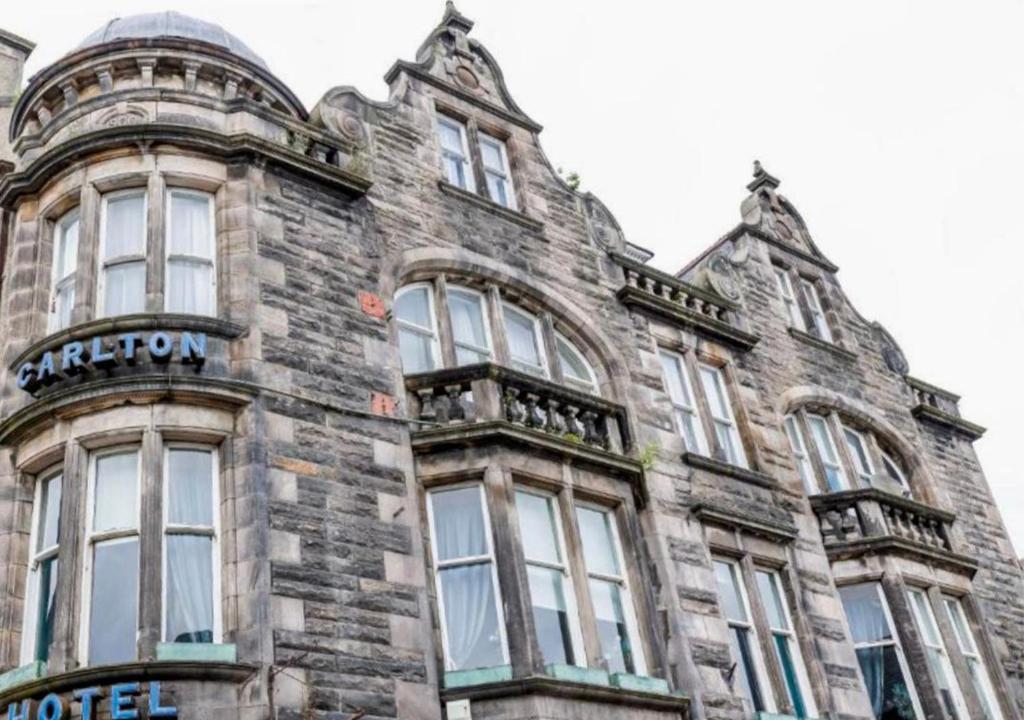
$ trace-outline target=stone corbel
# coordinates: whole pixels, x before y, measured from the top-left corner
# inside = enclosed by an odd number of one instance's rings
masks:
[[[73,80],[68,80],[60,85],[60,87],[64,98],[65,107],[70,107],[76,104],[78,100],[78,95],[77,88]]]
[[[194,91],[196,87],[198,73],[202,66],[202,63],[195,61],[186,61],[184,64],[185,73],[184,78],[184,85],[186,90],[190,91]]]
[[[230,100],[235,99],[238,95],[243,79],[241,76],[233,73],[227,73],[224,86],[224,100]]]
[[[154,80],[154,69],[157,62],[155,58],[141,58],[136,61],[141,73],[141,83],[143,87],[152,87]]]
[[[109,64],[98,67],[95,71],[98,83],[102,92],[110,92],[113,88],[113,72],[112,65]]]

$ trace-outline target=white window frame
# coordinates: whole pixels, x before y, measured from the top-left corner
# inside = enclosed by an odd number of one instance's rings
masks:
[[[50,481],[59,476],[61,480],[61,497],[64,491],[64,468],[58,465],[38,475],[35,484],[29,544],[29,558],[28,562],[20,655],[22,665],[33,663],[38,655],[37,636],[39,617],[39,599],[40,581],[39,568],[42,562],[56,558],[61,544],[60,530],[61,514],[58,507],[58,528],[57,543],[42,549],[37,548],[40,539],[43,487]],[[63,571],[58,561],[58,576]]]
[[[882,611],[891,637],[887,640],[867,642],[854,642],[854,649],[893,646],[897,660],[911,699],[916,718],[925,718],[921,708],[913,677],[903,650],[898,631],[892,617],[881,583],[876,580],[863,583],[856,583],[852,585],[867,584],[872,585],[879,598]],[[858,674],[862,674],[858,662]],[[841,595],[840,604],[842,605]]]
[[[597,378],[593,368],[584,355],[570,340],[560,333],[555,332],[556,344],[556,355],[565,383],[579,390],[595,395],[599,394]],[[560,351],[562,345],[584,366],[589,378],[589,383],[567,375],[565,371],[565,366],[561,358]]]
[[[89,648],[91,617],[93,566],[94,549],[97,545],[108,542],[122,542],[133,539],[139,544],[139,565],[136,569],[137,583],[141,588],[141,502],[143,478],[143,454],[141,444],[130,444],[110,447],[93,452],[90,457],[87,485],[87,503],[85,517],[85,533],[79,637],[79,662],[81,666],[89,666]],[[98,461],[103,457],[120,454],[134,452],[138,461],[136,491],[135,524],[132,528],[121,528],[97,532],[93,531],[94,511]],[[136,643],[138,643],[139,617],[142,611],[140,599],[136,598]]]
[[[812,320],[812,326],[818,338],[830,343],[834,342],[834,338],[828,323],[815,282],[806,278],[801,278],[800,281]]]
[[[867,438],[863,433],[844,424],[841,427],[844,441],[847,445],[853,464],[859,480],[864,487],[872,487],[875,471]],[[853,444],[854,438],[860,447],[860,453]],[[867,466],[861,464],[862,458]]]
[[[402,328],[413,333],[430,339],[432,367],[419,372],[427,372],[435,370],[442,366],[437,318],[434,302],[433,284],[429,282],[419,282],[404,286],[395,295],[394,305],[397,306],[399,299],[405,294],[417,289],[424,289],[427,299],[427,308],[432,327],[428,328],[417,325],[409,321],[399,318],[396,311],[394,316],[400,335]],[[399,337],[399,345],[401,341]]]
[[[144,271],[143,278],[143,312],[145,311],[146,295],[146,288],[148,280],[148,191],[144,188],[132,188],[103,194],[101,202],[100,230],[97,262],[98,266],[96,308],[96,318],[102,318],[107,317],[105,302],[106,274],[109,268],[140,262],[143,264]],[[107,216],[107,208],[110,200],[129,196],[140,196],[143,200],[143,215],[142,254],[128,255],[107,259],[105,255],[107,240],[106,234]]]
[[[665,369],[664,364],[660,359],[668,359],[674,367],[677,375],[686,394],[689,398],[689,404],[686,404],[686,398],[676,398],[672,396],[671,386],[667,379],[663,377],[663,381],[665,392],[673,406],[673,420],[678,434],[683,438],[687,451],[704,456],[709,455],[707,439],[704,432],[703,424],[700,414],[697,409],[697,403],[684,357],[678,353],[664,349],[659,349],[659,359],[663,373]],[[697,447],[689,448],[684,419],[679,418],[681,414],[687,416],[690,421],[688,427],[692,428]]]
[[[883,465],[887,472],[888,476],[896,481],[903,487],[905,492],[910,492],[910,487],[905,473],[900,464],[893,455],[885,450],[880,448],[880,452]]]
[[[195,313],[201,316],[217,316],[218,308],[216,207],[215,197],[213,193],[185,188],[168,188],[165,195],[165,260],[164,275],[164,310],[171,313],[169,288],[170,268],[173,262],[181,262],[206,265],[210,268],[211,284],[211,299],[212,305],[207,312]],[[210,257],[181,254],[173,254],[171,250],[172,225],[173,221],[172,203],[174,195],[198,197],[206,200],[209,212],[210,244]]]
[[[452,665],[448,637],[448,623],[445,614],[445,608],[443,584],[441,580],[441,571],[448,568],[476,564],[490,563],[491,569],[491,580],[494,592],[496,618],[499,634],[504,665],[510,664],[509,650],[505,624],[504,599],[499,581],[490,516],[484,484],[477,481],[435,487],[427,491],[427,511],[433,569],[433,576],[440,622],[445,666],[446,672],[459,670]],[[469,556],[443,562],[439,560],[437,550],[438,546],[433,503],[433,495],[474,486],[479,492],[487,550],[485,555]],[[469,670],[477,668],[463,668],[461,670]]]
[[[789,414],[784,417],[784,431],[788,439],[791,450],[796,460],[797,468],[804,487],[808,495],[814,495],[820,492],[809,453],[800,428],[797,415]]]
[[[461,156],[456,155],[449,149],[445,147],[438,128],[438,142],[442,160],[441,167],[445,181],[451,185],[470,192],[476,192],[476,186],[468,140],[468,135],[465,123],[455,119],[448,115],[439,112],[437,117],[438,124],[457,131],[460,137],[462,152]],[[449,178],[444,163],[445,156],[461,163],[466,183],[465,187],[460,186]]]
[[[480,131],[479,140],[482,166],[484,173],[484,182],[490,201],[513,210],[517,210],[517,204],[506,147],[506,142],[492,135]],[[489,175],[497,176],[504,185],[507,198],[507,204],[503,204],[496,198],[490,196],[490,187],[487,181]],[[487,165],[482,146],[488,144],[497,150],[502,164],[502,168],[494,168]]]
[[[735,453],[735,457],[730,455],[725,447],[720,447],[726,455],[726,462],[744,468],[748,468],[748,458],[740,435],[734,410],[730,399],[724,371],[721,367],[701,362],[698,369],[702,388],[705,393],[715,440],[719,445],[723,445],[718,437],[718,429],[723,428]],[[712,395],[720,400],[725,412],[724,416],[718,413]],[[710,388],[705,372],[710,373],[713,384]]]
[[[67,325],[62,325],[58,313],[59,304],[58,297],[69,289],[74,293],[77,276],[77,270],[79,250],[81,238],[81,210],[77,207],[63,214],[54,225],[51,279],[50,310],[48,320],[48,332],[56,332],[72,325],[70,314]],[[68,227],[78,221],[79,236],[76,242],[76,249],[73,269],[64,268],[63,276],[58,276],[59,259],[63,257],[63,247]],[[73,314],[74,307],[70,309]]]
[[[513,357],[509,346],[509,363],[513,369],[547,379],[550,377],[549,363],[547,358],[541,323],[539,318],[535,315],[506,301],[502,301],[502,320],[505,326],[506,338],[508,334],[506,313],[511,312],[529,320],[532,324],[534,339],[538,352],[539,367],[534,368],[540,370],[540,374],[534,373],[524,367],[527,363]]]
[[[778,290],[788,317],[790,327],[806,332],[806,323],[794,291],[791,278],[787,270],[779,266],[773,266]]]
[[[569,559],[562,520],[560,499],[557,494],[517,483],[514,489],[516,494],[525,493],[544,499],[548,505],[554,520],[554,530],[561,563],[556,563],[528,558],[524,545],[523,550],[525,564],[561,573],[563,578],[563,594],[569,619],[570,640],[572,645],[575,666],[580,667],[588,666],[574,584],[573,575]],[[516,507],[517,522],[519,522],[520,509],[517,502]],[[527,577],[526,590],[530,593],[529,581]],[[532,597],[530,604],[532,612]],[[522,528],[521,522],[517,527]]]
[[[969,716],[961,687],[954,671],[942,634],[935,617],[928,594],[924,589],[911,587],[907,589],[907,599],[914,617],[919,636],[926,653],[930,651],[938,658],[938,669],[929,662],[928,669],[936,683],[936,691],[940,690],[940,679],[935,676],[937,672],[942,672],[950,689],[955,710],[958,716],[955,720],[969,720]],[[940,691],[939,699],[944,711],[946,710]],[[915,598],[919,598],[921,603],[915,602]],[[924,610],[923,617],[921,609],[923,605]],[[934,641],[928,637],[934,635]]]
[[[744,628],[749,634],[748,638],[754,669],[765,706],[763,712],[775,713],[777,709],[775,694],[768,675],[763,650],[754,620],[746,584],[740,564],[735,558],[716,555],[712,557],[712,569],[714,573],[714,563],[719,562],[728,566],[746,616],[746,621],[727,617],[723,609],[722,615],[731,633],[734,627]],[[740,666],[741,658],[733,658],[737,672],[742,672]]]
[[[458,366],[458,350],[461,348],[487,356],[478,362],[488,362],[494,359],[494,348],[493,335],[490,323],[487,295],[474,289],[460,285],[448,284],[447,289],[447,312],[452,331],[452,340],[456,357],[456,366]],[[458,340],[455,335],[454,323],[452,319],[451,308],[451,297],[453,293],[460,293],[473,296],[478,299],[487,347],[476,346],[470,343]]]
[[[169,535],[191,535],[211,538],[212,568],[211,586],[213,614],[213,644],[220,643],[223,637],[221,591],[220,519],[220,473],[219,453],[217,447],[196,443],[176,442],[165,445],[162,456],[163,464],[161,476],[163,488],[162,493],[161,545],[162,555],[161,602],[161,636],[164,642],[174,642],[167,635],[167,620],[168,564],[167,539]],[[170,503],[170,453],[177,450],[191,450],[209,453],[211,460],[211,512],[212,526],[196,526],[170,523],[168,516]]]
[[[807,420],[812,441],[823,467],[826,471],[824,480],[824,493],[843,491],[849,489],[849,482],[837,444],[827,415],[808,413]],[[835,458],[834,462],[827,460],[825,449],[820,446],[818,435],[814,432],[814,423],[819,420],[822,424],[825,438],[829,446],[830,454]],[[837,470],[841,486],[833,489],[829,484],[827,471],[830,467]]]
[[[586,551],[580,537],[580,548],[589,592],[589,581],[593,579],[619,585],[623,612],[625,616],[626,630],[629,636],[630,646],[633,651],[634,670],[632,674],[639,676],[646,676],[647,672],[646,656],[639,628],[628,575],[628,570],[623,553],[615,508],[584,501],[575,501],[574,513],[580,508],[602,513],[606,518],[620,575],[611,575],[589,570],[586,561]]]
[[[818,714],[817,708],[803,655],[799,643],[794,627],[789,607],[788,597],[778,571],[767,567],[755,567],[755,585],[760,591],[760,587],[756,582],[756,573],[764,573],[769,577],[775,593],[778,598],[786,628],[772,627],[770,615],[766,612],[767,625],[772,642],[772,648],[777,654],[777,649],[774,644],[775,635],[786,635],[790,654],[806,713],[805,718],[816,718]],[[768,599],[761,597],[762,606],[767,606]],[[789,695],[788,687],[783,676],[783,685]]]
[[[969,623],[960,598],[947,595],[942,595],[942,602],[952,627],[954,637],[968,667],[974,688],[982,703],[982,710],[986,716],[983,720],[1003,720],[1004,716],[985,661],[978,648],[976,639]]]

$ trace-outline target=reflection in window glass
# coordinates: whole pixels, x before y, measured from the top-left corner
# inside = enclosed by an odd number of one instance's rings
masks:
[[[806,491],[810,496],[819,492],[803,436],[798,427],[797,418],[793,415],[786,415],[784,422],[785,431],[792,451],[797,462],[798,471]]]
[[[775,654],[782,672],[784,684],[790,706],[797,718],[808,718],[816,715],[803,660],[790,619],[778,572],[757,569],[755,573],[759,596],[767,617]]]
[[[62,474],[58,472],[37,481],[35,521],[25,600],[25,615],[21,651],[23,664],[34,661],[47,661],[52,649],[56,604],[56,586],[58,574],[59,533],[60,508],[62,491]]]
[[[463,189],[474,191],[475,187],[473,176],[468,157],[465,128],[463,124],[451,118],[440,116],[438,120],[438,131],[441,148],[442,165],[446,180],[451,184]]]
[[[491,200],[500,205],[514,209],[516,205],[510,173],[505,143],[489,135],[480,134],[480,149],[488,193]]]
[[[136,659],[138,582],[138,537],[132,537],[97,543],[93,547],[92,590],[90,605],[88,665],[131,661]]]

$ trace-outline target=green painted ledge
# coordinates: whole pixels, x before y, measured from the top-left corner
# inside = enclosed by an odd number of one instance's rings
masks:
[[[512,677],[512,665],[504,665],[491,667],[460,671],[449,671],[444,673],[444,688],[457,688],[499,682],[510,681]]]
[[[44,677],[46,673],[46,663],[41,661],[37,661],[18,667],[0,675],[0,692],[19,684],[32,680]]]
[[[593,685],[610,686],[610,679],[608,673],[602,669],[586,668],[572,665],[560,664],[550,664],[545,667],[545,674],[550,677],[562,680]]]
[[[669,686],[667,681],[661,678],[648,677],[622,673],[615,673],[610,676],[612,686],[626,690],[663,694],[670,694]]]
[[[233,644],[193,643],[158,643],[156,650],[157,661],[199,661],[237,663],[237,647]]]

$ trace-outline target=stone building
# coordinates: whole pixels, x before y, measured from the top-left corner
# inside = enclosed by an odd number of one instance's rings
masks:
[[[539,125],[516,105],[494,58],[470,34],[471,22],[450,5],[414,57],[388,69],[386,102],[336,86],[309,111],[251,49],[218,26],[171,13],[115,19],[21,86],[21,70],[32,43],[0,32],[0,110],[5,124],[0,171],[0,579],[0,709],[9,720],[101,716],[309,720],[519,718],[771,718],[1021,720],[1024,713],[1024,577],[971,445],[985,430],[960,416],[957,396],[913,377],[893,336],[857,313],[778,180],[757,166],[736,227],[675,276],[650,267],[650,253],[628,242],[605,204],[563,182],[541,150]]]

